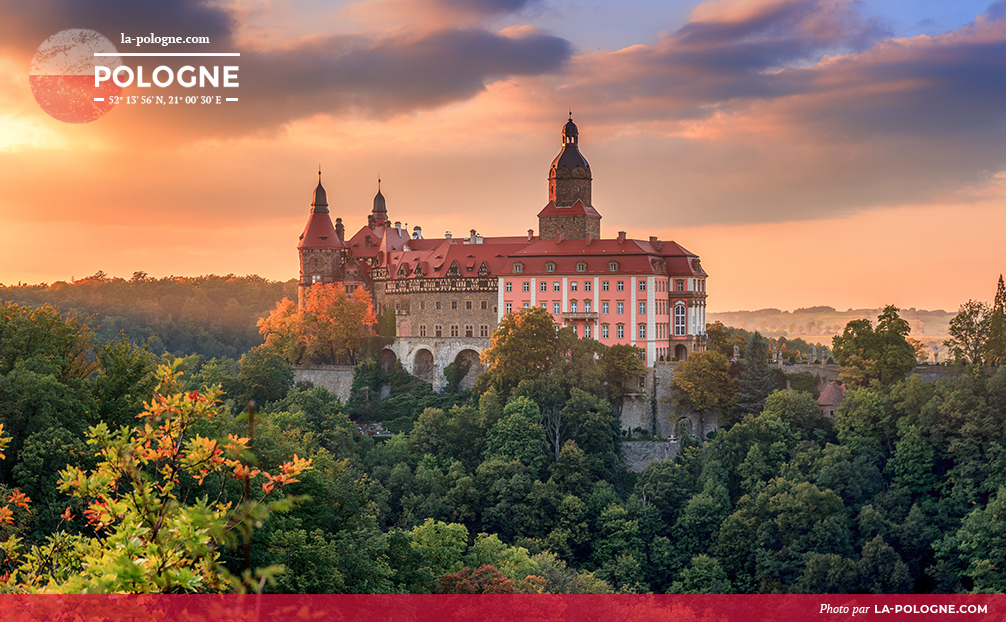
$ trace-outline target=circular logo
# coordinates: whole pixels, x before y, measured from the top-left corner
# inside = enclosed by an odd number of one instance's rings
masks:
[[[94,85],[95,66],[104,66],[113,70],[122,64],[120,56],[95,56],[96,53],[118,53],[113,43],[98,32],[87,29],[67,29],[54,34],[42,43],[32,59],[29,75],[30,84],[35,99],[42,109],[55,119],[70,123],[87,123],[100,118],[114,106],[112,98],[121,95],[122,89],[110,80],[105,80],[99,88]]]

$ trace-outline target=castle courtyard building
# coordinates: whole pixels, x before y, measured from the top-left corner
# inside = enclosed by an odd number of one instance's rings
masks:
[[[558,327],[572,327],[578,337],[595,339],[606,345],[631,344],[642,349],[648,367],[662,360],[680,360],[705,349],[706,274],[697,256],[673,241],[631,239],[621,230],[614,239],[601,237],[601,215],[591,202],[592,172],[578,145],[578,129],[571,116],[561,130],[561,147],[548,172],[549,202],[538,212],[538,235],[531,229],[519,236],[484,236],[473,230],[463,237],[425,238],[417,225],[411,232],[389,219],[386,200],[379,188],[365,226],[347,240],[341,218],[332,224],[326,193],[319,177],[308,222],[300,239],[300,293],[317,283],[342,283],[350,293],[360,286],[371,292],[377,312],[393,309],[396,315],[396,339],[381,357],[386,365],[398,358],[408,371],[439,386],[443,385],[443,369],[453,361],[465,362],[471,370],[464,384],[469,384],[479,372],[478,354],[489,346],[491,334],[504,315],[538,305],[550,313]]]

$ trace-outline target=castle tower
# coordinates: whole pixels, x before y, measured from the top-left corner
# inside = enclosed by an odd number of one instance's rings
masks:
[[[374,203],[372,213],[373,219],[375,226],[382,226],[388,219],[388,217],[385,199],[380,189],[380,177],[378,180],[378,191],[374,198]]]
[[[538,214],[540,240],[556,239],[560,234],[566,239],[585,239],[589,236],[596,238],[600,237],[600,214],[591,206],[591,185],[592,179],[589,164],[578,149],[578,129],[571,117],[571,113],[561,132],[562,143],[560,152],[553,161],[549,173],[549,204]]]
[[[332,223],[327,201],[327,194],[321,182],[321,173],[319,169],[319,178],[317,186],[314,191],[309,218],[300,239],[298,246],[300,261],[300,278],[298,291],[301,305],[305,289],[316,283],[332,283],[340,266],[342,252],[345,246]]]

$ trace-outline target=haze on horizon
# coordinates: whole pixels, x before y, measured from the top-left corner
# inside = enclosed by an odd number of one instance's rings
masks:
[[[435,237],[474,229],[486,235],[518,235],[537,225],[535,216],[547,200],[546,170],[559,148],[559,130],[571,106],[594,177],[594,204],[602,215],[602,234],[673,239],[700,256],[710,276],[709,311],[829,305],[838,309],[895,306],[953,310],[969,298],[990,300],[1006,263],[1006,117],[1006,2],[874,0],[743,0],[634,2],[617,7],[542,0],[368,0],[339,3],[171,0],[139,6],[124,0],[43,0],[30,4],[0,1],[0,257],[0,283],[51,282],[103,272],[127,278],[136,270],[155,276],[236,273],[286,280],[297,276],[296,241],[305,221],[320,162],[332,210],[352,231],[364,223],[380,174],[390,216]],[[63,28],[92,28],[117,41],[119,34],[209,35],[214,51],[241,51],[241,103],[225,108],[120,106],[91,124],[71,125],[52,120],[36,105],[28,85],[27,67],[40,42]]]

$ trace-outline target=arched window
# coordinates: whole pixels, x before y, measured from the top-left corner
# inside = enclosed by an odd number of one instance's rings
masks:
[[[617,272],[619,266],[618,262],[614,261],[610,261],[612,262],[609,262],[608,268],[610,272]]]
[[[554,262],[548,261],[550,262],[546,262],[545,266],[546,272],[550,273],[555,272],[556,265]]]
[[[685,336],[686,332],[686,307],[684,303],[680,302],[675,304],[674,313],[674,336]]]

